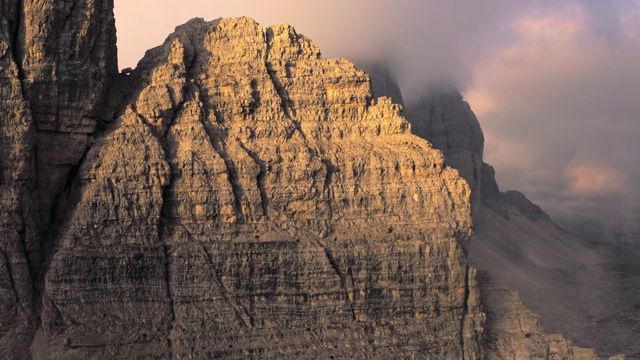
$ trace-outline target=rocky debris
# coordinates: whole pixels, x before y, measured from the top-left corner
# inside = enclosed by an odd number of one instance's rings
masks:
[[[483,308],[487,315],[487,319],[485,339],[487,343],[487,359],[564,359],[587,360],[600,360],[594,350],[576,347],[559,334],[548,335],[543,332],[539,316],[526,309],[522,303],[517,292],[504,288],[486,273],[481,273],[480,279]]]

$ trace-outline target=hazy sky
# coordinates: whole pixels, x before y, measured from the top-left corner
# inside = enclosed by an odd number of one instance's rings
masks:
[[[599,222],[614,223],[640,231],[640,1],[572,0],[482,0],[333,0],[311,1],[277,0],[273,1],[116,0],[116,14],[120,67],[134,67],[146,50],[160,44],[175,27],[194,17],[210,20],[220,17],[248,15],[265,26],[286,22],[295,26],[297,31],[310,37],[322,48],[323,56],[387,61],[396,73],[407,103],[419,97],[426,87],[442,82],[452,82],[458,86],[478,117],[485,133],[485,160],[495,166],[500,189],[519,189],[561,222],[594,226]]]

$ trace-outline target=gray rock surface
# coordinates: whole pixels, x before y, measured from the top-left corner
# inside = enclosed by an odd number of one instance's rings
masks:
[[[487,359],[561,359],[594,360],[600,359],[594,350],[574,346],[561,335],[557,334],[545,334],[542,328],[540,317],[526,308],[520,300],[518,292],[504,288],[487,273],[480,273],[480,278],[483,308],[487,315],[487,330],[485,337],[488,350]]]
[[[497,183],[495,179],[495,172],[494,167],[484,162],[482,163],[480,184],[481,192],[480,197],[482,206],[492,211],[506,219],[510,218],[509,217],[506,207],[505,201]]]
[[[513,190],[509,190],[502,193],[502,199],[505,206],[510,206],[517,210],[520,214],[524,215],[527,219],[533,222],[541,220],[546,220],[550,218],[538,205],[534,204],[522,193],[518,191]]]
[[[52,240],[49,234],[52,211],[72,172],[78,165],[85,151],[92,141],[92,135],[101,116],[108,79],[117,73],[117,59],[113,0],[63,0],[59,1],[39,0],[23,0],[18,8],[19,26],[16,36],[15,63],[19,69],[23,93],[31,111],[35,138],[36,180],[38,235],[35,243],[27,243],[28,251],[37,257],[32,262],[38,264],[40,248],[48,240]]]
[[[2,2],[0,9],[0,102],[2,110],[0,114],[0,354],[5,354],[16,359],[28,358],[28,348],[36,323],[33,301],[32,283],[26,251],[29,245],[36,241],[35,226],[35,204],[33,196],[36,177],[33,146],[35,139],[30,108],[28,103],[24,98],[18,67],[15,62],[17,24],[19,20],[19,9],[17,1]]]
[[[484,137],[479,122],[471,110],[469,105],[457,90],[451,90],[431,89],[418,102],[407,107],[405,114],[406,118],[412,125],[412,132],[417,135],[431,142],[435,148],[441,150],[444,154],[446,164],[457,169],[462,177],[469,183],[472,193],[472,207],[474,213],[480,210],[481,198],[481,183],[483,163],[482,159],[484,144]]]
[[[489,273],[500,286],[483,287],[485,309],[488,317],[487,330],[490,334],[496,323],[490,320],[499,313],[487,308],[486,299],[504,299],[506,308],[511,301],[506,297],[491,294],[495,289],[518,289],[526,306],[542,316],[542,321],[546,330],[565,334],[582,346],[596,346],[602,353],[611,355],[624,351],[630,354],[638,353],[637,345],[629,337],[637,337],[639,324],[631,309],[638,287],[630,265],[633,261],[622,261],[621,251],[607,247],[599,247],[570,235],[557,226],[541,208],[534,204],[518,191],[501,192],[495,179],[495,171],[492,166],[482,161],[483,136],[478,121],[457,91],[430,91],[419,102],[408,105],[405,112],[412,125],[412,132],[432,142],[434,147],[443,151],[446,164],[458,168],[473,189],[471,199],[475,224],[469,254],[469,264]],[[492,348],[504,348],[497,352],[508,358],[515,340],[495,340]],[[622,280],[615,270],[607,269],[606,263],[626,269],[623,273],[632,275]],[[526,321],[513,316],[509,316],[514,321]],[[540,338],[546,338],[539,330]]]
[[[0,352],[12,359],[30,358],[29,349],[38,322],[39,308],[39,292],[35,290],[38,282],[43,251],[47,246],[51,220],[57,216],[51,209],[69,177],[70,170],[78,164],[89,142],[102,109],[102,103],[109,75],[116,70],[115,31],[111,1],[21,1],[7,0],[0,5],[0,100],[3,109],[0,118],[0,228]]]

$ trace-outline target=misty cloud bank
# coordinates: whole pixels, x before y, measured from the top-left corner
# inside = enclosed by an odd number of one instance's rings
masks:
[[[297,30],[315,40],[326,56],[387,63],[396,74],[407,103],[418,100],[427,88],[449,84],[459,87],[476,113],[485,133],[485,160],[495,166],[501,189],[519,189],[562,223],[589,236],[603,238],[607,229],[622,229],[640,232],[640,3],[636,1],[532,1],[489,0],[485,1],[364,0],[276,1],[116,0],[116,13],[120,67],[133,67],[146,50],[161,43],[174,27],[194,17],[212,18],[249,15],[265,26],[285,22],[293,24]]]

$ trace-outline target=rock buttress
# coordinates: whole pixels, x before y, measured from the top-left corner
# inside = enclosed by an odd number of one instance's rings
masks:
[[[70,191],[70,212],[61,227],[45,285],[44,327],[52,357],[131,357],[316,358],[320,357],[435,358],[479,358],[483,319],[475,277],[465,261],[471,223],[468,186],[429,143],[409,134],[409,126],[389,99],[372,100],[369,77],[346,60],[322,58],[315,44],[286,25],[264,28],[247,18],[206,22],[196,19],[176,29],[163,45],[149,51],[130,76],[115,120],[88,152]]]
[[[625,335],[608,331],[606,336],[592,325],[601,303],[613,303],[610,291],[604,288],[601,274],[598,254],[554,224],[542,210],[517,191],[500,192],[493,167],[482,161],[483,135],[476,118],[456,90],[440,91],[426,91],[421,101],[408,105],[407,115],[413,126],[412,131],[428,140],[445,154],[445,164],[457,167],[471,186],[474,224],[474,234],[470,240],[469,263],[487,272],[513,289],[518,289],[525,304],[542,316],[547,331],[563,332],[582,345],[597,346],[603,351],[602,343],[620,350]],[[491,359],[551,358],[592,359],[596,356],[593,350],[573,347],[559,335],[550,336],[543,333],[539,318],[520,303],[519,294],[496,285],[495,281],[481,282],[482,303],[487,315],[485,353]],[[394,95],[397,84],[391,87],[378,87],[379,95]],[[375,70],[370,76],[384,77],[372,84],[384,82],[389,71]],[[592,334],[599,334],[596,340]]]
[[[108,79],[116,70],[115,28],[111,0],[99,1],[31,1],[7,0],[0,3],[0,100],[3,110],[0,116],[0,352],[13,359],[30,358],[29,347],[38,324],[39,300],[33,284],[39,275],[43,251],[51,224],[56,222],[55,202],[88,146],[101,112]]]
[[[23,96],[18,67],[14,59],[16,48],[16,36],[19,8],[17,1],[4,1],[0,6],[0,106],[2,110],[0,114],[0,353],[14,359],[27,359],[29,353],[28,349],[35,328],[36,320],[33,305],[33,295],[30,271],[25,249],[36,240],[35,231],[35,214],[33,192],[35,188],[35,171],[33,145],[34,135],[31,112],[28,103]]]
[[[29,244],[28,252],[37,253],[48,236],[51,223],[58,221],[53,214],[57,199],[78,165],[85,151],[91,143],[93,134],[100,119],[109,78],[117,74],[117,57],[113,0],[62,0],[58,1],[40,0],[22,0],[19,6],[19,24],[17,36],[16,61],[19,67],[24,96],[30,106],[35,133],[36,176],[39,230],[38,243]]]

